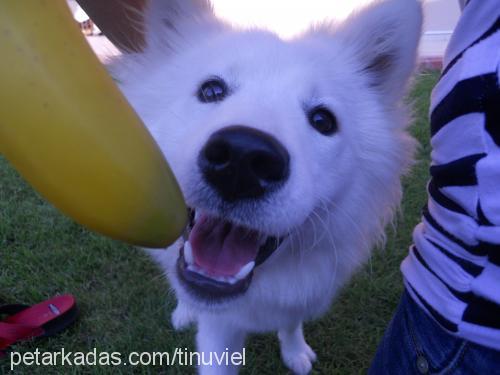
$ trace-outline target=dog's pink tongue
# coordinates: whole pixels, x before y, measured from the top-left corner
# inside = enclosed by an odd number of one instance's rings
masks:
[[[232,225],[226,221],[214,218],[201,214],[195,223],[190,233],[189,240],[192,250],[194,261],[196,265],[212,276],[230,276],[235,275],[246,264],[256,258],[259,248],[257,232],[249,230],[243,227]]]

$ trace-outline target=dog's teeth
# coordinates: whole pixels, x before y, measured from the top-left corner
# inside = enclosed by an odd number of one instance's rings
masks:
[[[195,265],[187,265],[187,269],[191,271],[201,275],[203,276],[207,276],[208,274],[204,270],[200,268]]]
[[[204,276],[208,276],[208,274],[203,269],[196,267],[194,270],[194,272],[200,273],[199,274]]]
[[[227,280],[225,281],[230,284],[235,284],[238,280],[237,278],[233,276],[226,277]]]
[[[241,268],[239,272],[234,276],[236,279],[241,280],[248,276],[248,275],[253,269],[255,265],[255,261],[251,261]]]
[[[187,264],[190,265],[194,264],[194,260],[192,252],[192,248],[189,242],[190,241],[186,241],[184,245],[184,258]]]

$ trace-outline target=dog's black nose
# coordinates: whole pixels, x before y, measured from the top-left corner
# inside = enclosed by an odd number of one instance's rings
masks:
[[[257,198],[277,188],[289,177],[289,155],[287,151],[274,137],[259,130],[242,126],[230,126],[222,129],[212,134],[201,152],[198,160],[199,166],[206,180],[221,196],[225,201],[232,201],[249,198]]]

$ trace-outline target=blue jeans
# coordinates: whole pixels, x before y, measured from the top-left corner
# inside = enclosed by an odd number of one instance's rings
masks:
[[[468,375],[473,374],[484,375],[500,374],[500,351],[487,348],[449,334],[422,310],[405,291],[395,314],[386,331],[377,351],[369,371],[369,375],[388,375],[393,374],[397,375],[416,374],[439,374]]]

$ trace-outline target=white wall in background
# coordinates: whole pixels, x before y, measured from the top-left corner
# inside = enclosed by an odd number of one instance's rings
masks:
[[[457,0],[424,0],[424,20],[422,40],[420,46],[420,56],[442,56],[451,36],[452,32],[455,27],[460,15],[460,8]]]
[[[348,16],[353,10],[373,0],[310,0],[306,1],[302,0],[212,0],[216,14],[236,24],[245,25],[264,26],[277,32],[284,37],[290,37],[306,29],[309,24],[327,19],[341,20]],[[424,10],[424,21],[422,42],[420,46],[420,54],[425,57],[432,56],[442,56],[460,14],[460,9],[457,0],[423,0]]]

